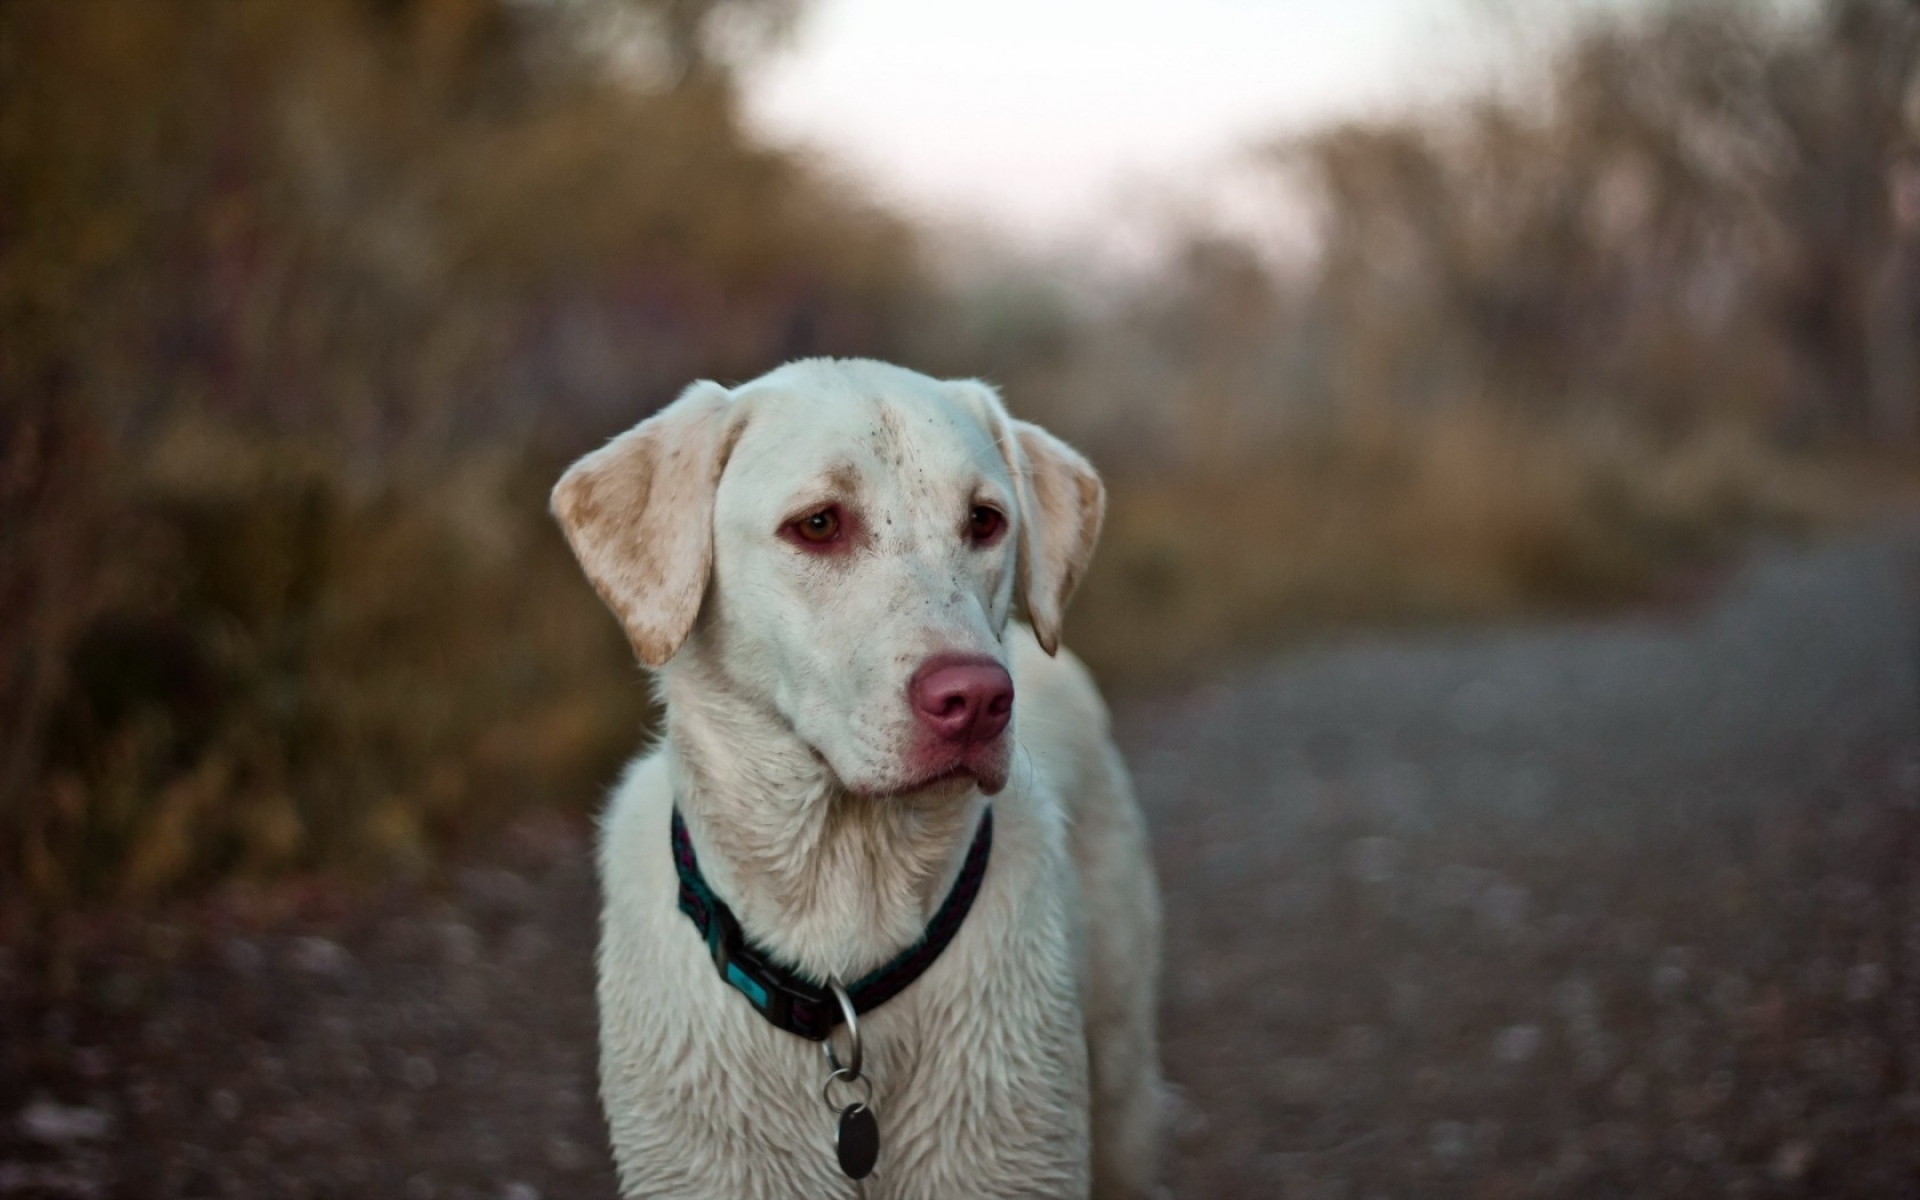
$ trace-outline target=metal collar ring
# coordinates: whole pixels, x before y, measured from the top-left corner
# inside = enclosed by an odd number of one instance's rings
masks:
[[[844,1071],[849,1079],[858,1079],[862,1076],[863,1049],[856,1011],[847,991],[838,976],[829,975],[827,985],[839,1005],[849,1038],[848,1059],[843,1063],[835,1051],[831,1032],[822,1042],[823,1051],[831,1068],[837,1073]]]
[[[873,1088],[871,1080],[863,1076],[853,1076],[844,1068],[836,1068],[823,1082],[821,1089],[821,1098],[828,1108],[835,1113],[844,1113],[849,1107],[872,1108]],[[856,1105],[835,1104],[831,1094],[834,1083],[842,1083],[859,1090],[860,1097]]]

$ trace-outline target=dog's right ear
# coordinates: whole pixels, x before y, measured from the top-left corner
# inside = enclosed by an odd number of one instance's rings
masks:
[[[947,381],[950,393],[971,407],[995,440],[1011,475],[1020,511],[1019,594],[1037,641],[1050,657],[1058,653],[1065,607],[1089,566],[1104,519],[1107,496],[1099,475],[1083,456],[1039,426],[1011,418],[993,386],[977,380]]]
[[[622,624],[639,658],[652,668],[666,664],[691,632],[704,595],[712,563],[714,498],[718,482],[737,432],[728,419],[731,395],[717,383],[695,382],[671,405],[572,465],[553,490],[550,507],[589,580]]]

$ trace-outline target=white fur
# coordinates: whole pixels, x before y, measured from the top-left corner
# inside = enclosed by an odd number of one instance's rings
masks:
[[[861,1020],[883,1152],[865,1193],[872,1197],[1144,1196],[1154,1191],[1160,1090],[1154,1023],[1160,913],[1140,818],[1093,683],[1072,656],[1051,657],[1062,611],[1091,554],[1105,497],[1085,460],[1039,429],[1010,419],[984,384],[940,381],[876,362],[806,360],[729,392],[707,383],[567,473],[553,505],[584,566],[658,676],[668,715],[664,742],[631,765],[613,797],[600,846],[605,907],[599,965],[602,1095],[627,1196],[769,1198],[852,1196],[832,1153],[834,1118],[819,1096],[826,1069],[818,1046],[770,1026],[718,978],[701,938],[678,908],[667,821],[678,803],[709,881],[756,943],[801,970],[853,979],[915,941],[948,891],[986,804],[996,815],[992,861],[972,913],[940,959],[907,990]],[[1009,668],[1017,687],[1006,786],[990,799],[968,777],[916,785],[906,681],[930,655],[953,652],[992,657]],[[828,499],[860,514],[861,542],[844,556],[815,556],[779,536],[782,525]],[[971,504],[998,506],[1012,525],[999,544],[977,547],[963,536]]]

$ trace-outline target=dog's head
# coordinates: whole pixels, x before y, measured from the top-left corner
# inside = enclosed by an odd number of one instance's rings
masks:
[[[807,360],[730,391],[710,382],[692,385],[675,403],[572,466],[553,491],[553,509],[589,578],[622,623],[640,659],[658,669],[686,650],[732,691],[778,715],[850,791],[877,796],[973,782],[990,793],[1005,785],[1010,764],[1013,693],[1006,644],[1017,604],[1048,654],[1057,649],[1063,610],[1089,562],[1104,514],[1104,488],[1083,457],[1038,427],[1009,418],[991,387],[974,381],[940,381],[880,362]]]

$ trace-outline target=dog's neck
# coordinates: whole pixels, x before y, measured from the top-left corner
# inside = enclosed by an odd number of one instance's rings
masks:
[[[975,789],[962,796],[866,798],[846,791],[819,757],[777,713],[741,697],[693,654],[678,657],[661,678],[667,702],[669,762],[675,796],[710,885],[735,913],[749,939],[791,966],[816,975],[836,974],[849,981],[879,965],[918,939],[952,883],[974,833],[986,799]]]

